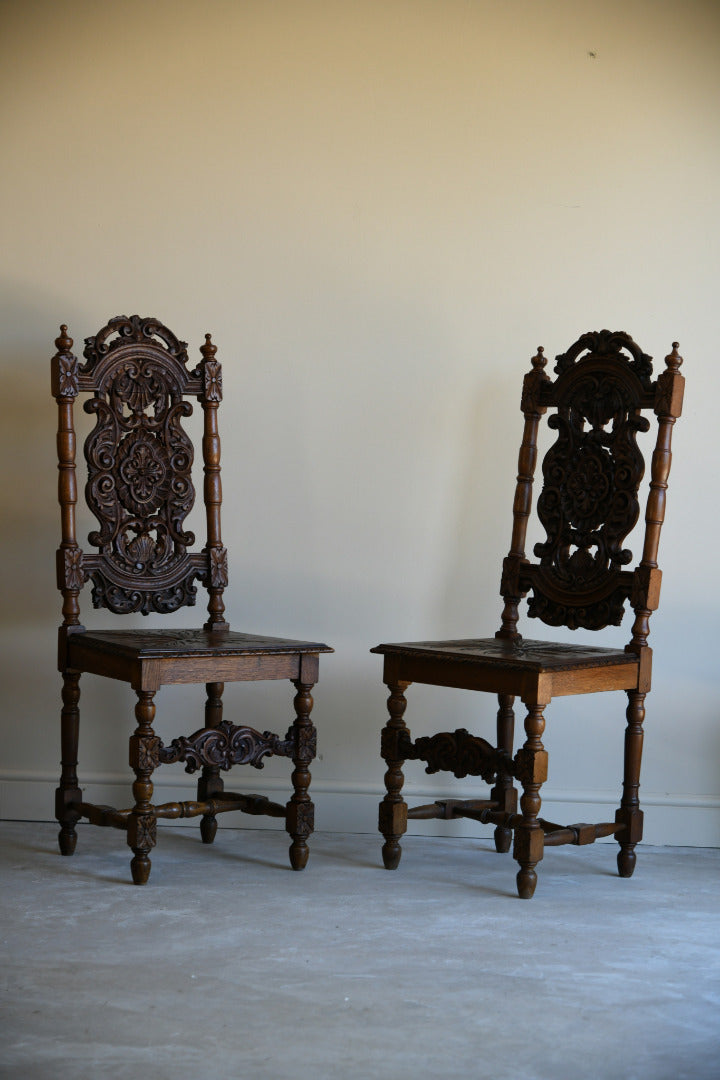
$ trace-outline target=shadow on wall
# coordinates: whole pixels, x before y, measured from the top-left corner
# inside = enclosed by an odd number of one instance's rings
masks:
[[[58,306],[56,299],[41,298],[33,305],[16,285],[0,289],[0,321],[7,331],[0,349],[0,365],[6,389],[1,407],[0,450],[5,467],[0,484],[0,498],[3,509],[2,562],[4,573],[2,596],[2,619],[17,622],[59,620],[59,595],[56,590],[54,553],[59,541],[59,519],[55,438],[57,428],[56,407],[50,392],[50,362],[59,325],[54,325],[52,313]]]
[[[442,592],[437,601],[437,630],[433,632],[437,637],[491,636],[500,624],[501,602],[499,590],[502,561],[509,547],[512,530],[512,507],[517,466],[517,454],[522,434],[522,418],[519,408],[519,394],[525,368],[520,361],[501,378],[485,378],[468,412],[466,433],[460,441],[466,455],[458,467],[458,486],[454,516],[451,520],[447,548],[450,553]]]
[[[55,452],[56,409],[48,391],[49,379],[47,373],[31,367],[31,357],[21,355],[13,379],[11,400],[6,402],[0,430],[0,454],[9,466],[4,473],[0,493],[3,509],[3,593],[4,617],[25,621],[42,621],[59,617],[59,595],[56,590],[54,554],[59,538]]]

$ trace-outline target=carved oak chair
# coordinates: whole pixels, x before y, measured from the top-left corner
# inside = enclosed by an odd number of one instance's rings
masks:
[[[309,766],[315,755],[316,733],[310,718],[320,653],[333,652],[327,645],[231,632],[224,616],[223,591],[228,582],[227,553],[221,539],[220,443],[216,416],[222,396],[221,366],[208,333],[198,365],[191,367],[185,344],[154,318],[118,316],[86,341],[83,364],[72,353],[73,342],[63,324],[52,362],[52,389],[59,411],[58,452],[62,538],[57,557],[58,586],[63,596],[63,623],[59,631],[59,669],[63,676],[62,771],[56,799],[60,852],[71,856],[76,846],[76,825],[79,819],[124,830],[134,855],[130,865],[134,884],[146,884],[158,819],[201,816],[202,841],[213,843],[219,813],[234,810],[283,818],[292,840],[289,859],[294,870],[304,869],[313,822]],[[84,802],[77,774],[80,680],[83,671],[126,682],[137,692],[136,728],[130,739],[130,763],[135,775],[132,809],[120,810]],[[284,736],[223,720],[224,682],[289,679],[295,685],[295,720]],[[169,614],[196,601],[196,579],[208,590],[208,619],[202,629],[143,629],[86,630],[80,623],[79,593],[91,580],[93,605],[116,613]],[[155,694],[163,684],[206,684],[205,727],[166,746],[154,732]],[[291,758],[293,794],[285,807],[258,795],[225,792],[221,772],[241,763],[260,768],[270,754]],[[96,420],[84,446],[87,469],[86,500],[100,527],[87,538],[95,552],[85,554],[77,543],[75,513],[77,497],[73,408],[79,392],[91,394],[84,407]],[[203,450],[207,543],[200,552],[191,553],[194,535],[183,528],[195,500],[192,480],[193,446],[181,422],[193,412],[188,397],[196,397],[203,409]],[[152,805],[153,772],[159,765],[184,761],[187,773],[199,772],[196,801]]]
[[[524,380],[521,404],[524,426],[514,504],[511,549],[503,565],[501,591],[504,601],[501,626],[493,638],[378,645],[372,652],[383,654],[390,718],[382,733],[381,754],[387,765],[385,797],[380,805],[379,828],[384,837],[383,858],[387,869],[397,868],[408,819],[469,818],[493,825],[496,851],[507,852],[514,837],[514,856],[520,866],[516,882],[520,898],[532,898],[545,847],[564,844],[584,845],[613,834],[619,843],[618,868],[621,877],[632,875],[644,820],[638,797],[646,693],[650,690],[651,652],[648,641],[650,615],[658,606],[661,576],[657,558],[671,459],[671,430],[681,411],[684,381],[676,342],[664,370],[654,381],[651,360],[626,333],[603,331],[584,335],[556,360],[554,381],[544,370],[547,362],[540,347]],[[563,827],[540,818],[541,786],[547,777],[547,753],[543,746],[544,710],[554,697],[613,690],[627,692],[623,794],[614,821]],[[414,682],[497,693],[497,746],[463,729],[412,739],[404,720],[407,688]],[[480,776],[491,788],[487,799],[442,800],[409,809],[402,797],[404,761],[423,760],[427,772],[450,771],[457,777]],[[620,649],[524,639],[518,631],[519,604],[529,593],[528,614],[549,625],[594,631],[621,622],[628,599],[634,612],[631,641]],[[641,561],[631,571],[632,552],[622,545],[639,518],[639,488],[645,464],[635,436],[651,428],[642,411],[654,411],[657,421]],[[537,513],[547,538],[534,546],[535,563],[524,555],[540,419],[551,408],[548,426],[558,435],[544,458]],[[514,700],[518,696],[527,710],[524,745],[513,755]],[[515,779],[522,787],[519,814]]]

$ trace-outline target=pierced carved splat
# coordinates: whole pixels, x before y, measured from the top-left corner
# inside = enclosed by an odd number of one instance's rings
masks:
[[[583,335],[556,363],[557,381],[546,395],[557,408],[547,425],[559,434],[542,462],[543,487],[537,503],[538,517],[546,532],[546,540],[534,546],[540,564],[527,572],[527,582],[532,590],[528,613],[550,624],[595,629],[621,622],[632,586],[629,575],[622,572],[634,556],[622,545],[639,518],[638,489],[644,473],[644,460],[637,443],[637,433],[648,431],[649,423],[639,410],[653,404],[652,359],[641,352],[628,335],[603,331]]]
[[[87,559],[93,584],[93,604],[119,613],[160,611],[165,613],[195,602],[198,567],[186,550],[194,543],[194,534],[184,531],[184,522],[194,503],[195,493],[191,477],[194,449],[181,421],[192,413],[192,406],[182,398],[195,374],[188,373],[186,345],[155,319],[115,318],[95,337],[86,339],[81,377],[92,384],[95,394],[84,406],[97,419],[86,441],[84,450],[88,468],[86,499],[100,526],[88,536],[90,544],[99,549],[100,557]]]

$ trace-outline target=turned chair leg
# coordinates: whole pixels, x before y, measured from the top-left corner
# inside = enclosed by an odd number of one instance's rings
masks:
[[[547,776],[547,753],[543,747],[542,736],[545,727],[544,704],[532,704],[529,708],[525,722],[526,742],[516,756],[516,772],[524,790],[520,800],[522,819],[515,830],[514,855],[521,867],[517,875],[517,887],[520,898],[529,899],[533,896],[537,882],[535,867],[542,858],[544,849],[544,831],[538,819],[541,804],[540,789]]]
[[[506,752],[511,758],[513,750],[514,730],[514,696],[499,694],[498,698],[499,708],[497,716],[497,750]],[[517,813],[517,792],[514,786],[512,774],[503,771],[497,775],[495,784],[489,795],[507,815]],[[495,848],[498,853],[505,853],[509,851],[512,843],[513,830],[505,825],[497,825],[494,831]]]
[[[62,855],[69,856],[74,853],[77,841],[76,825],[82,815],[76,807],[82,802],[82,794],[78,785],[77,766],[79,723],[80,673],[65,672],[63,676],[61,724],[61,774],[59,786],[56,790],[56,817],[61,826],[58,836],[59,849]]]
[[[387,870],[396,869],[399,864],[402,852],[399,841],[406,831],[408,808],[401,795],[404,779],[402,768],[404,763],[399,746],[400,735],[410,735],[403,719],[407,704],[404,692],[410,684],[406,682],[387,683],[390,695],[386,702],[390,717],[381,734],[381,755],[387,765],[384,781],[387,792],[379,807],[379,829],[385,840],[382,850],[383,863]]]
[[[154,692],[138,691],[138,699],[135,709],[137,727],[130,739],[130,763],[136,777],[133,787],[135,804],[128,820],[128,843],[134,854],[131,865],[133,881],[137,886],[147,883],[151,867],[149,853],[156,844],[157,821],[152,803],[153,787],[151,776],[159,761],[160,739],[155,735],[152,725],[155,715]]]
[[[222,696],[224,689],[224,682],[206,683],[207,698],[205,708],[205,727],[215,729],[221,724],[223,713],[223,705]],[[202,769],[197,788],[197,800],[201,802],[211,799],[224,791],[224,784],[219,767],[206,765]],[[202,816],[200,823],[201,840],[206,844],[212,844],[217,831],[217,820],[215,814],[207,813]]]
[[[639,806],[639,786],[643,739],[643,724],[645,716],[644,700],[647,694],[636,691],[628,691],[627,722],[624,747],[624,768],[623,791],[620,808],[616,811],[615,820],[625,826],[617,835],[620,846],[617,861],[619,875],[626,878],[632,876],[636,863],[635,845],[642,839],[643,827],[643,813]]]
[[[307,840],[314,828],[314,805],[308,793],[311,776],[309,766],[316,754],[316,731],[310,719],[313,704],[312,691],[314,684],[299,681],[293,681],[297,691],[294,700],[296,718],[291,729],[294,745],[292,760],[295,767],[291,777],[294,792],[286,808],[286,828],[292,839],[289,851],[290,862],[293,870],[299,871],[305,868],[309,854]]]

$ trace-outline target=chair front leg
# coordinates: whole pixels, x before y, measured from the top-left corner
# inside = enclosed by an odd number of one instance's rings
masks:
[[[533,896],[537,882],[535,867],[542,858],[544,849],[544,833],[538,818],[541,805],[540,790],[542,784],[547,778],[547,753],[543,747],[542,736],[545,727],[544,704],[531,704],[525,722],[526,741],[523,748],[519,750],[515,758],[516,774],[524,787],[520,802],[522,818],[515,831],[514,856],[521,866],[517,876],[517,887],[520,898],[529,899]]]
[[[223,711],[222,695],[224,690],[224,683],[206,683],[207,698],[205,708],[205,727],[216,729],[222,721]],[[197,798],[199,802],[203,802],[223,792],[224,788],[224,782],[220,775],[219,766],[207,766],[202,767],[202,772],[197,784]],[[217,831],[217,819],[213,813],[203,814],[200,823],[200,830],[203,843],[212,844]]]
[[[316,731],[309,717],[313,706],[312,690],[315,683],[293,681],[297,691],[294,700],[296,716],[292,729],[294,744],[292,759],[295,768],[291,776],[294,792],[286,808],[286,828],[292,839],[289,851],[291,867],[299,872],[306,866],[309,854],[307,839],[314,830],[314,805],[308,793],[311,776],[309,766],[315,757],[316,747]]]
[[[59,849],[62,855],[68,856],[74,853],[77,840],[75,827],[82,815],[75,807],[82,802],[82,794],[78,785],[77,768],[79,725],[80,672],[64,672],[62,694],[63,706],[61,714],[61,775],[55,798],[56,817],[61,826],[58,836]]]
[[[401,795],[404,779],[402,768],[405,759],[400,756],[399,742],[401,734],[409,734],[404,718],[407,703],[404,692],[411,683],[405,682],[387,683],[390,694],[387,703],[390,718],[381,735],[381,755],[388,767],[384,778],[387,793],[379,807],[379,829],[386,840],[381,851],[385,868],[391,870],[399,866],[402,850],[399,841],[406,831],[408,807]]]
[[[635,846],[642,839],[643,827],[643,813],[639,806],[639,788],[641,761],[643,744],[643,724],[645,716],[644,700],[647,694],[636,691],[628,691],[627,722],[624,747],[624,769],[623,792],[620,808],[616,811],[615,820],[625,826],[618,834],[620,848],[617,858],[618,872],[621,877],[631,877],[636,864]]]
[[[143,885],[148,881],[151,865],[149,854],[156,842],[157,821],[152,803],[153,787],[151,776],[159,762],[160,739],[155,735],[152,725],[155,715],[154,692],[138,691],[138,701],[135,708],[137,727],[130,739],[130,764],[135,773],[136,779],[132,786],[135,804],[128,820],[128,843],[134,854],[131,864],[132,877],[135,885]]]
[[[497,749],[512,756],[514,735],[514,696],[501,694],[498,697],[499,708],[497,715]],[[497,774],[495,785],[491,788],[490,796],[507,815],[515,814],[517,810],[517,792],[514,786],[512,776],[508,771]],[[497,852],[504,853],[509,852],[512,841],[513,830],[505,825],[497,825],[494,831],[494,840]]]

